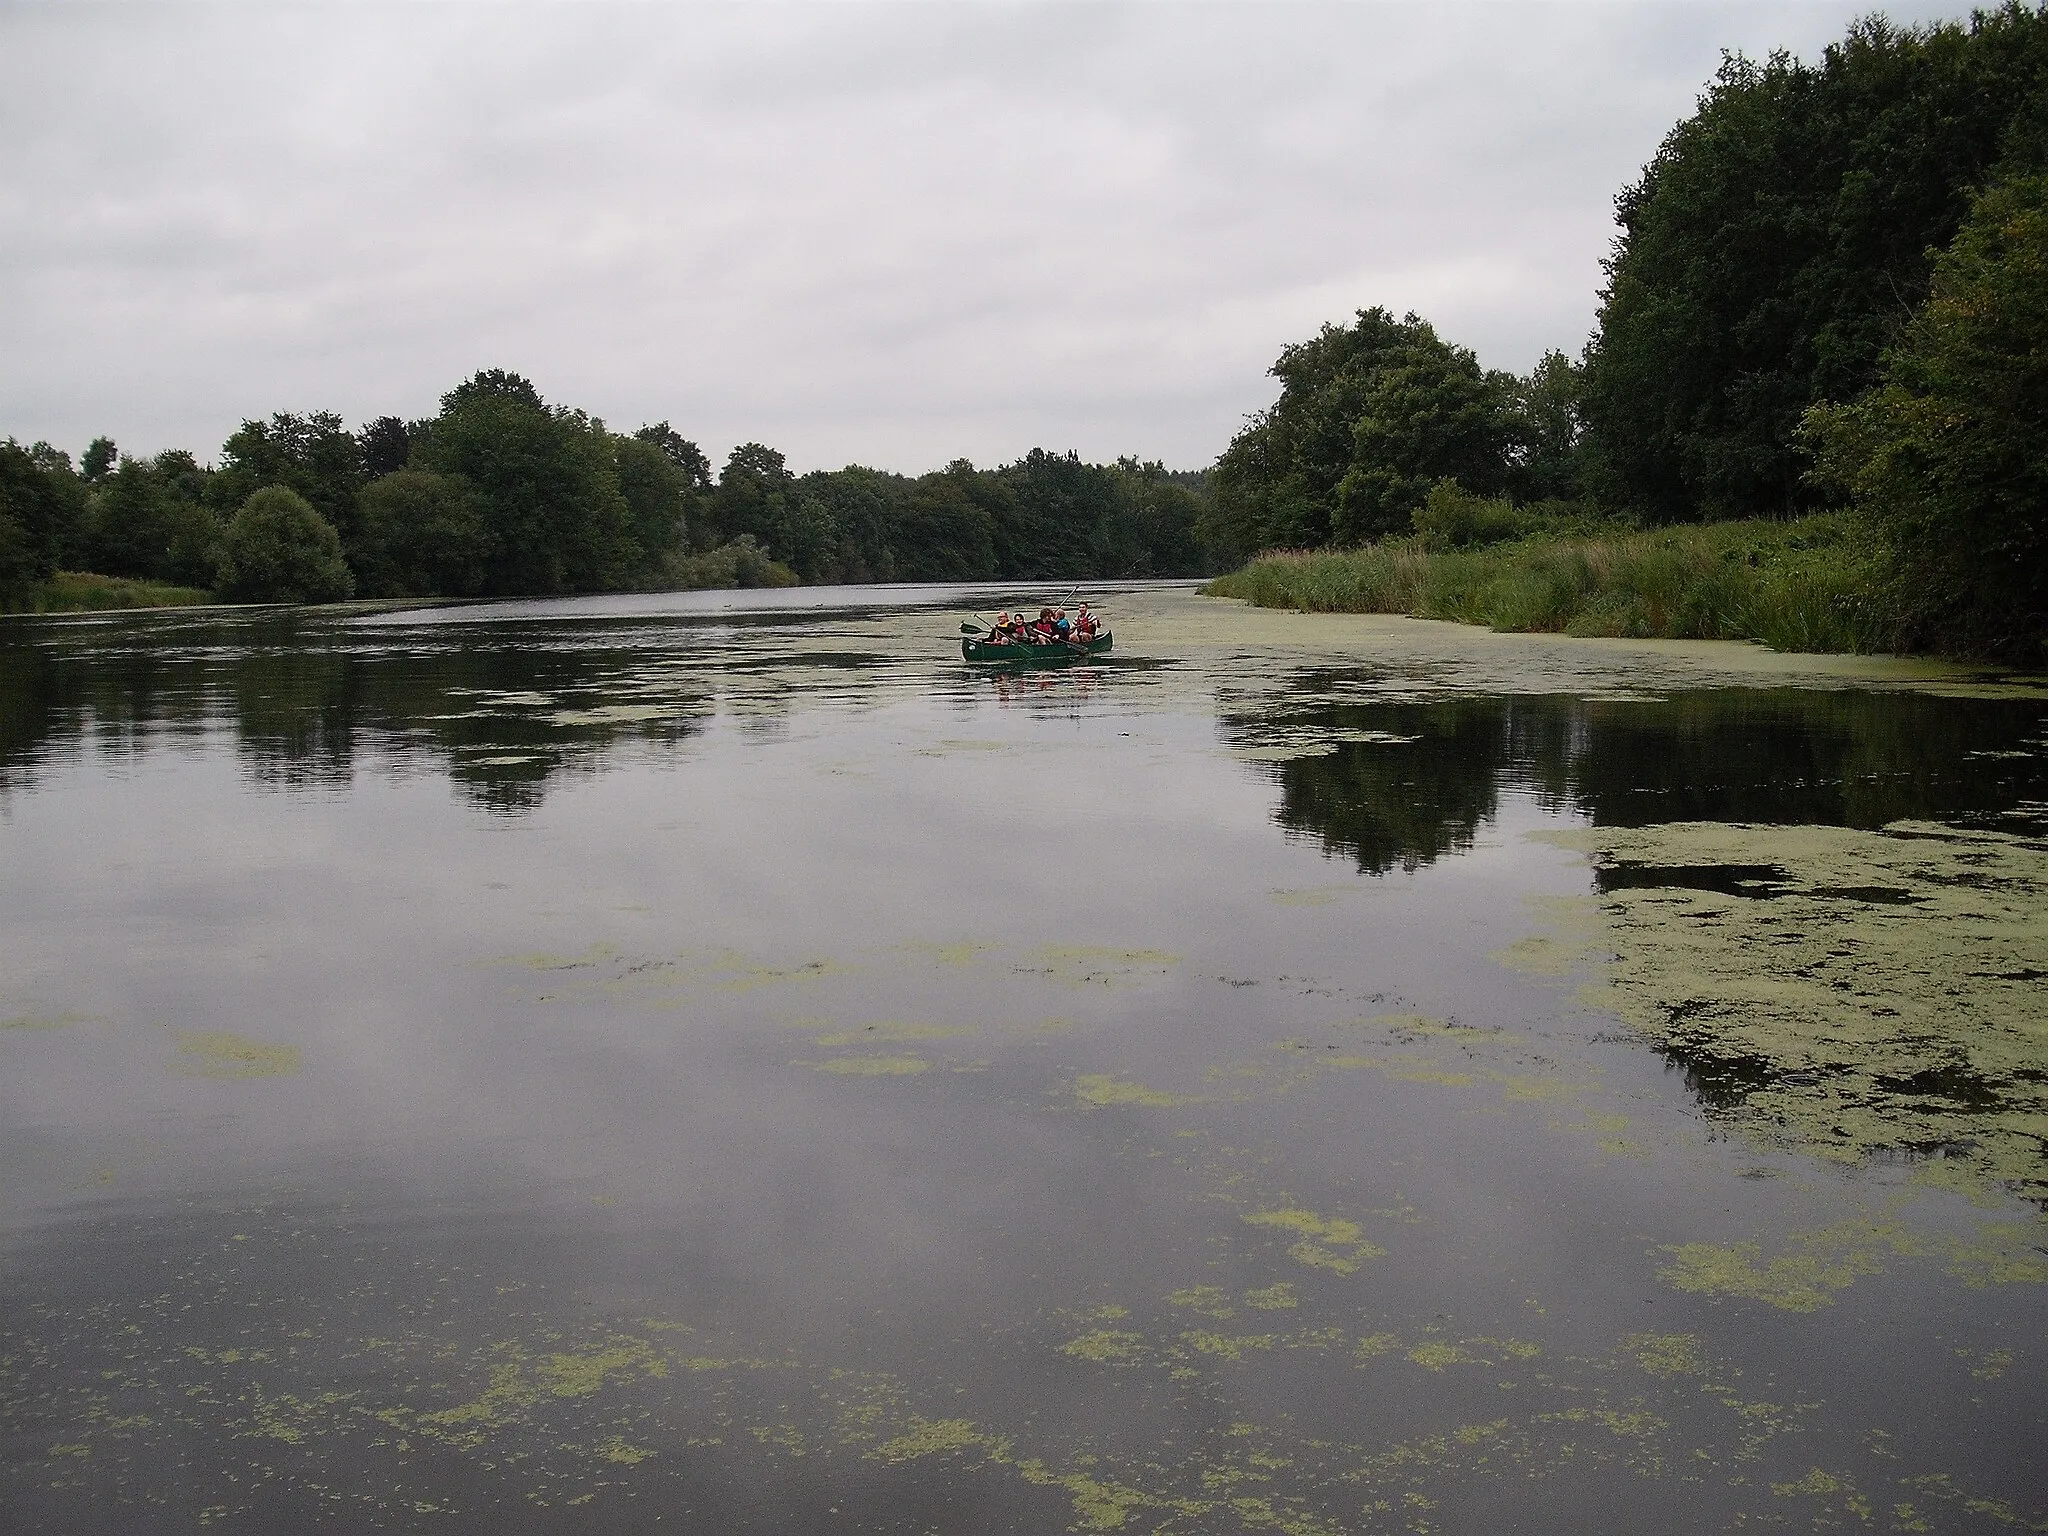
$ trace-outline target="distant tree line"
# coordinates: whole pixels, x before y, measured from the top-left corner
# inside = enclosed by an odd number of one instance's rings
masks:
[[[1248,421],[1220,458],[1203,537],[1229,563],[1263,549],[1351,544],[1405,532],[1437,484],[1566,516],[1622,516],[1653,524],[1745,517],[1792,517],[1847,504],[1896,558],[1888,602],[1908,643],[2043,660],[2048,589],[2048,10],[2013,2],[1960,23],[1901,30],[1876,17],[1860,21],[1816,63],[1728,56],[1694,114],[1674,128],[1637,182],[1622,191],[1596,332],[1577,359],[1552,351],[1527,377],[1489,370],[1419,317],[1369,309],[1281,352],[1279,400]]]
[[[963,460],[918,478],[858,467],[796,475],[779,452],[754,442],[735,448],[715,479],[704,453],[663,421],[621,435],[581,410],[549,405],[523,376],[486,369],[447,393],[433,419],[379,418],[352,432],[331,412],[244,421],[209,468],[182,449],[138,459],[97,438],[77,463],[47,444],[0,443],[0,602],[65,568],[208,589],[231,601],[323,601],[352,596],[513,596],[776,583],[1187,576],[1213,569],[1197,536],[1206,479],[1127,459],[1103,466],[1039,449],[1004,467],[982,470]]]

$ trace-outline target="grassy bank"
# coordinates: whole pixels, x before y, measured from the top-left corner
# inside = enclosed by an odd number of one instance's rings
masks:
[[[213,595],[200,589],[92,573],[58,571],[48,580],[30,589],[24,600],[0,610],[20,613],[49,614],[157,607],[191,606],[215,601]]]
[[[1819,516],[1792,522],[1742,521],[1641,531],[1623,528],[1577,533],[1539,533],[1478,548],[1453,548],[1419,534],[1349,550],[1268,553],[1201,589],[1211,595],[1240,598],[1259,606],[1318,612],[1391,613],[1485,625],[1502,631],[1545,631],[1587,636],[1754,640],[1787,651],[1877,651],[1891,648],[1882,552],[1859,526],[1839,516]]]

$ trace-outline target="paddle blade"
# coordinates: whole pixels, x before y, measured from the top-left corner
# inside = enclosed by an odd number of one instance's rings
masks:
[[[964,636],[981,633],[981,626],[967,621],[962,621],[960,625],[960,631]]]

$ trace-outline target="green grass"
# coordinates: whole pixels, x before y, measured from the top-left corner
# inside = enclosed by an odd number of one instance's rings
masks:
[[[48,580],[30,589],[24,601],[10,605],[11,611],[40,614],[70,613],[139,608],[189,606],[214,602],[213,594],[199,589],[91,573],[58,571]]]
[[[1744,521],[1647,530],[1619,528],[1595,533],[1539,534],[1478,549],[1445,549],[1419,537],[1392,539],[1350,550],[1269,553],[1202,588],[1210,595],[1240,598],[1259,606],[1318,612],[1394,613],[1483,625],[1504,631],[1652,638],[1751,640],[1785,651],[1869,652],[1890,648],[1885,553],[1858,524],[1827,514],[1792,522]]]

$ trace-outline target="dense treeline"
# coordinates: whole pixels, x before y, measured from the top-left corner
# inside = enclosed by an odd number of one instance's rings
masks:
[[[1247,423],[1220,459],[1205,537],[1227,559],[1268,549],[1343,546],[1409,533],[1436,485],[1516,510],[1493,519],[1503,540],[1537,530],[1580,539],[1616,522],[1655,525],[1744,518],[1794,518],[1847,505],[1865,542],[1855,562],[1869,572],[1856,632],[1887,643],[2043,660],[2048,597],[2048,11],[2015,3],[1960,23],[1905,30],[1867,18],[1815,63],[1728,57],[1693,116],[1673,129],[1637,183],[1622,191],[1596,332],[1577,361],[1554,351],[1526,378],[1488,370],[1420,318],[1371,309],[1281,353],[1279,401]]]
[[[49,445],[0,444],[0,602],[19,602],[60,568],[213,591],[229,601],[327,601],[349,596],[501,596],[817,582],[1195,575],[1211,568],[1197,537],[1204,480],[1128,459],[1106,466],[1039,450],[1005,467],[980,471],[964,460],[919,478],[856,467],[795,475],[779,452],[752,442],[734,449],[717,477],[700,449],[663,422],[620,435],[583,411],[548,404],[524,377],[487,369],[449,392],[431,420],[378,419],[353,432],[333,413],[285,414],[241,424],[210,469],[182,450],[136,459],[98,438],[77,464]]]

